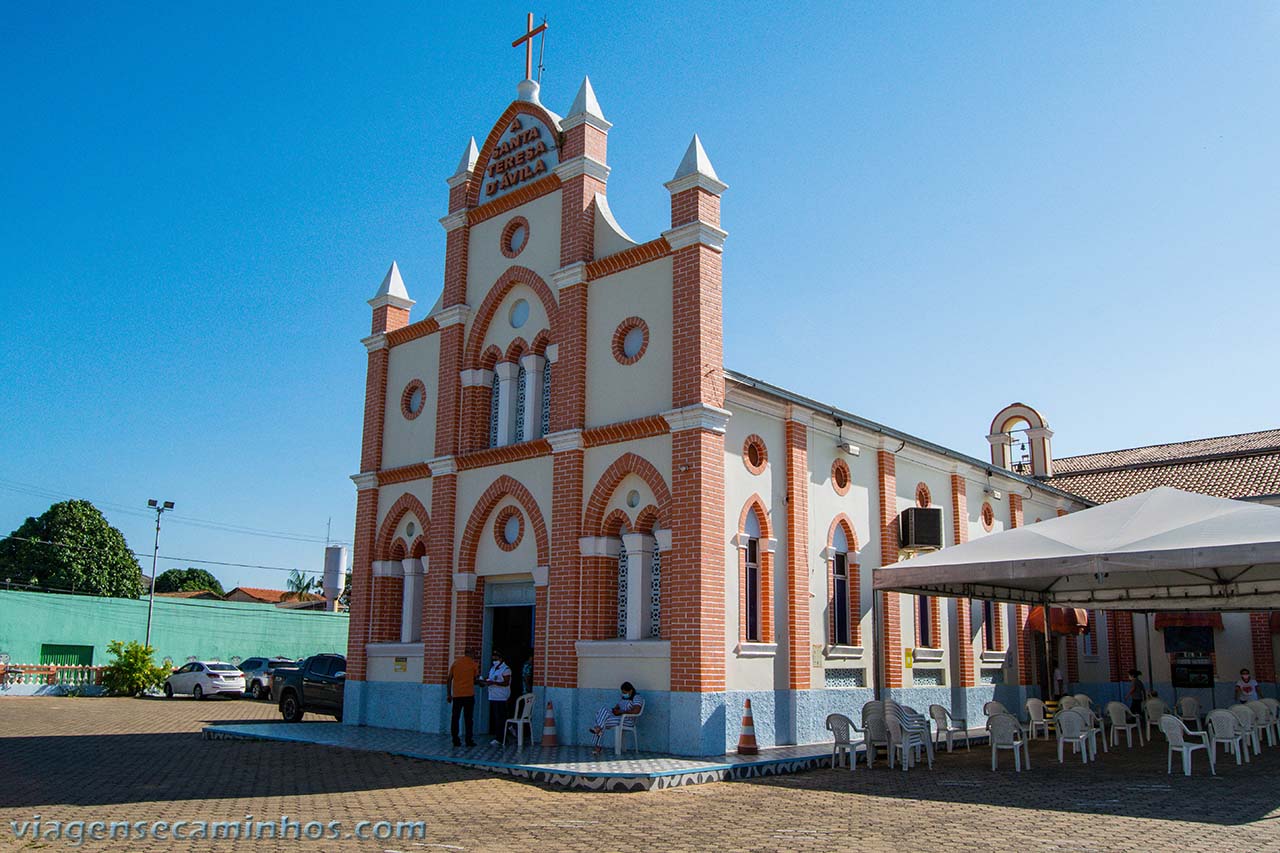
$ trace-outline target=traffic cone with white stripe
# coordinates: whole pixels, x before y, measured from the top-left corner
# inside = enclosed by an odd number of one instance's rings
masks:
[[[542,748],[554,747],[558,747],[558,741],[556,729],[556,725],[552,702],[548,701],[546,708],[546,714],[544,720],[543,734],[541,744]]]
[[[757,755],[759,751],[754,731],[754,725],[750,699],[746,699],[742,727],[737,749],[739,755]]]

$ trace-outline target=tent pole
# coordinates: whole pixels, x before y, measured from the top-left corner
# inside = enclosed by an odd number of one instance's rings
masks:
[[[1044,693],[1041,697],[1042,701],[1047,701],[1052,697],[1053,689],[1053,675],[1051,655],[1051,616],[1048,596],[1043,596],[1042,601],[1042,608],[1044,635],[1045,667],[1046,672],[1045,689]]]
[[[872,611],[874,652],[873,657],[873,699],[878,702],[882,700],[883,668],[884,655],[881,610],[881,597],[887,593],[873,591]]]
[[[1148,668],[1146,674],[1146,684],[1149,694],[1154,688],[1154,675],[1152,665],[1152,628],[1151,611],[1145,612],[1145,625],[1147,660]]]

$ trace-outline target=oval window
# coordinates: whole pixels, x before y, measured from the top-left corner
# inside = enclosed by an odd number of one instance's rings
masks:
[[[530,313],[530,307],[528,302],[524,299],[519,299],[513,303],[509,312],[509,320],[511,327],[517,329],[523,327],[528,320]]]
[[[638,326],[629,330],[625,336],[622,347],[624,356],[628,358],[634,358],[640,353],[644,343],[644,330]]]
[[[638,491],[633,489],[626,495],[626,505],[631,508],[637,508],[640,502],[640,495]]]
[[[512,230],[508,242],[510,252],[518,253],[524,248],[529,236],[528,228],[522,224],[518,224]]]
[[[420,388],[415,390],[411,393],[408,405],[409,411],[415,415],[421,412],[425,399],[425,392]]]
[[[410,521],[406,526],[406,533],[408,537],[413,537],[416,533],[416,527],[414,522]]]
[[[515,544],[519,538],[520,532],[520,519],[518,515],[512,514],[505,523],[503,533],[505,539],[508,544]]]

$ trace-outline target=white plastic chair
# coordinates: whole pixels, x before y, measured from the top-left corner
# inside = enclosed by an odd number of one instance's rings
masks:
[[[1169,709],[1165,702],[1160,697],[1153,697],[1146,700],[1144,704],[1146,737],[1147,742],[1151,742],[1152,738],[1152,726],[1158,727],[1158,721],[1164,714],[1169,713]]]
[[[1127,708],[1123,703],[1116,701],[1111,701],[1104,707],[1111,726],[1111,745],[1118,745],[1118,737],[1122,730],[1126,738],[1127,747],[1132,749],[1134,733],[1137,733],[1139,745],[1144,745],[1140,719]]]
[[[1278,738],[1280,738],[1280,701],[1270,697],[1266,697],[1259,700],[1267,707],[1271,715],[1271,719]]]
[[[1183,696],[1176,702],[1178,711],[1177,717],[1185,723],[1195,727],[1193,730],[1199,730],[1200,726],[1200,711],[1198,699],[1192,696]]]
[[[987,727],[990,734],[990,741],[993,771],[998,769],[998,750],[1007,749],[1013,752],[1016,772],[1020,772],[1024,759],[1027,769],[1031,769],[1028,738],[1020,722],[1009,713],[995,715],[989,719]]]
[[[1078,707],[1078,703],[1074,696],[1068,695],[1064,695],[1059,701],[1059,706],[1060,710],[1070,710]]]
[[[1246,746],[1252,744],[1254,755],[1260,755],[1261,749],[1257,722],[1253,710],[1246,705],[1236,704],[1227,709],[1237,718],[1245,738]]]
[[[1097,743],[1101,742],[1103,752],[1110,752],[1102,719],[1089,707],[1077,706],[1076,710],[1084,716],[1087,729],[1093,737],[1093,759],[1097,759]]]
[[[639,719],[642,715],[645,707],[642,697],[638,709],[621,715],[619,724],[615,730],[615,755],[621,755],[624,750],[624,736],[629,733],[633,740],[633,749],[638,752],[639,748],[637,725]]]
[[[1168,751],[1167,772],[1172,773],[1173,752],[1181,752],[1184,776],[1191,776],[1191,757],[1194,750],[1204,749],[1209,759],[1211,775],[1216,775],[1214,751],[1210,748],[1207,733],[1202,731],[1191,731],[1179,716],[1165,715],[1160,718],[1160,729],[1168,738]],[[1190,739],[1199,739],[1198,744]]]
[[[864,704],[862,711],[862,733],[868,769],[872,767],[877,747],[884,747],[887,754],[889,750],[889,734],[886,722],[884,702],[876,701],[870,701]]]
[[[935,723],[935,744],[945,736],[948,752],[953,752],[953,738],[958,734],[962,736],[967,749],[972,750],[968,734],[967,719],[953,717],[945,707],[933,703],[929,708],[930,715]]]
[[[523,748],[524,742],[524,733],[527,728],[532,743],[532,712],[534,704],[534,693],[527,693],[520,696],[517,701],[513,717],[507,720],[504,726],[503,737],[503,746],[505,747],[508,733],[514,728],[516,732],[518,748]]]
[[[1254,712],[1256,725],[1259,731],[1265,733],[1268,745],[1276,746],[1276,724],[1275,713],[1267,704],[1260,700],[1253,700],[1243,703]]]
[[[841,714],[836,713],[826,716],[826,729],[832,732],[834,737],[832,759],[832,769],[842,766],[845,756],[848,757],[851,773],[856,769],[856,754],[852,737],[852,733],[855,727],[851,719]]]
[[[1058,756],[1060,764],[1064,762],[1064,745],[1070,743],[1076,753],[1081,755],[1082,763],[1087,763],[1090,759],[1090,744],[1092,737],[1088,727],[1087,719],[1079,709],[1072,708],[1059,711],[1053,719],[1056,732]]]
[[[1073,697],[1078,707],[1082,707],[1091,710],[1093,705],[1091,698],[1087,694],[1081,693],[1076,693]]]
[[[900,754],[903,762],[902,769],[906,773],[915,757],[922,751],[927,755],[929,768],[932,769],[933,759],[932,741],[927,720],[917,714],[911,713],[895,703],[887,701],[885,718],[889,734],[889,765],[893,768],[896,754]]]
[[[1209,749],[1216,754],[1216,744],[1221,743],[1226,745],[1227,754],[1235,754],[1237,765],[1241,765],[1242,757],[1246,761],[1251,760],[1248,750],[1245,744],[1245,737],[1234,715],[1226,709],[1216,709],[1209,712],[1206,719],[1206,730],[1209,736]]]
[[[1033,697],[1026,700],[1026,708],[1028,715],[1029,723],[1027,727],[1030,737],[1035,739],[1037,729],[1042,729],[1046,738],[1050,738],[1050,725],[1045,715],[1045,705],[1043,701]]]
[[[988,717],[1003,713],[1005,714],[1009,713],[1005,706],[1000,701],[992,700],[985,703],[983,707],[983,714]]]

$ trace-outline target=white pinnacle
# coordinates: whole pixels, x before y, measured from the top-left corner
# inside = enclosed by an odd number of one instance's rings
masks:
[[[475,139],[472,136],[455,172],[455,176],[470,174],[474,168],[478,160],[479,154]]]
[[[374,298],[376,300],[383,297],[392,297],[404,300],[410,299],[396,262],[393,261]]]
[[[584,114],[593,116],[601,119],[605,118],[600,107],[589,78],[585,76],[567,116],[572,117]]]
[[[701,175],[720,181],[702,145],[699,136],[695,134],[672,180],[673,181],[692,175]]]

